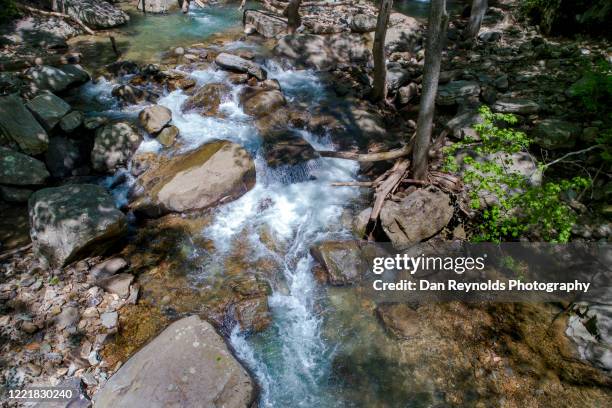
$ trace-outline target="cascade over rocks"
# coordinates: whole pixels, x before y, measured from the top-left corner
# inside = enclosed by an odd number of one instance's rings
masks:
[[[229,97],[230,89],[226,84],[220,83],[210,83],[203,86],[199,89],[183,103],[181,109],[184,111],[194,110],[204,116],[213,116],[218,114],[219,105],[220,105],[224,98]]]
[[[26,154],[36,155],[42,153],[47,149],[49,142],[49,138],[46,132],[34,117],[30,111],[26,109],[22,99],[16,95],[0,96],[0,132],[9,147],[13,147],[18,148]]]
[[[256,386],[248,373],[233,356],[222,338],[210,324],[196,316],[190,316],[173,323],[125,363],[94,396],[96,407],[127,406],[137,408],[159,408],[171,406],[192,406],[238,408],[250,408],[256,398]]]
[[[113,199],[103,187],[90,184],[75,184],[43,189],[32,194],[29,201],[30,234],[35,252],[46,259],[52,267],[59,267],[89,255],[100,255],[115,241],[127,232],[127,224],[125,215],[115,207]]]
[[[444,228],[451,219],[454,211],[448,195],[435,187],[421,188],[410,194],[399,202],[385,201],[380,214],[382,228],[396,248],[402,248],[421,241],[431,237]]]
[[[144,190],[143,195],[135,200],[130,206],[136,211],[151,216],[157,216],[170,212],[185,212],[205,209],[222,202],[226,202],[236,199],[252,188],[255,182],[255,167],[253,159],[242,147],[234,143],[226,141],[216,141],[204,145],[192,151],[171,157],[152,164],[138,179],[138,183]]]
[[[318,157],[318,155],[313,147],[305,140],[300,136],[299,132],[289,129],[277,129],[269,131],[262,136],[264,140],[263,143],[264,155],[269,167],[274,168],[283,165],[293,165],[305,162],[314,158]]]

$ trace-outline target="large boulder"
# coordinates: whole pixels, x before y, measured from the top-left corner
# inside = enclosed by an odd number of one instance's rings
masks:
[[[263,89],[251,95],[251,93],[247,99],[243,101],[243,108],[245,113],[257,117],[268,114],[285,105],[286,105],[286,101],[281,91],[274,89],[269,90]]]
[[[446,123],[446,128],[451,132],[452,136],[458,139],[470,138],[474,139],[478,138],[478,135],[474,128],[475,123],[476,124],[482,123],[483,119],[477,111],[469,110],[458,114]]]
[[[127,224],[125,215],[115,207],[113,199],[102,186],[88,184],[75,184],[52,188],[48,188],[37,191],[29,198],[30,233],[35,252],[46,259],[51,266],[59,267],[89,255],[98,255],[102,253],[114,242],[127,232]]]
[[[403,51],[414,52],[421,41],[423,36],[422,24],[418,22],[415,18],[399,13],[391,13],[385,39],[385,46],[389,52],[394,52]]]
[[[453,210],[449,196],[436,188],[432,187],[424,189],[419,189],[409,195],[399,202],[389,200],[385,201],[380,216],[382,228],[396,248],[403,248],[431,237],[444,228],[452,218]]]
[[[145,7],[145,11],[149,13],[159,14],[168,12],[179,8],[179,3],[174,0],[144,0],[146,1],[139,0],[137,6],[138,10],[143,10],[143,6]]]
[[[358,33],[366,33],[375,31],[377,22],[376,16],[367,14],[357,14],[352,17],[350,24],[351,31]]]
[[[220,83],[210,83],[203,86],[199,89],[183,103],[182,108],[183,111],[189,111],[194,110],[205,116],[214,116],[218,114],[219,107],[224,98],[228,97],[231,90],[226,84]]]
[[[15,185],[39,185],[44,184],[45,180],[50,176],[44,164],[38,160],[18,152],[0,146],[0,184]]]
[[[91,160],[94,170],[101,172],[112,172],[118,168],[125,165],[131,156],[141,143],[142,138],[128,123],[118,122],[117,123],[109,124],[97,129],[93,149],[91,153]]]
[[[363,254],[358,241],[326,241],[315,245],[310,250],[311,255],[322,265],[326,274],[326,279],[329,284],[339,286],[350,284],[358,282],[367,271],[369,266],[367,261]]]
[[[266,38],[274,38],[280,34],[286,33],[287,26],[284,21],[281,20],[276,16],[261,10],[246,10],[244,13],[244,20],[245,26],[249,25],[254,28],[255,31]]]
[[[55,127],[60,121],[71,109],[70,105],[60,98],[51,93],[46,93],[37,96],[25,104],[30,111],[31,111],[48,132]]]
[[[256,386],[248,373],[232,355],[224,340],[210,324],[195,316],[190,316],[175,322],[128,360],[100,389],[94,396],[95,406],[108,407],[155,408],[172,407],[206,407],[247,408],[253,405],[256,395]]]
[[[9,144],[19,148],[23,152],[28,154],[35,155],[42,153],[47,149],[49,141],[47,133],[25,107],[21,98],[15,95],[9,95],[0,97],[0,131]]]
[[[459,80],[460,81],[453,81],[443,85],[439,86],[436,101],[437,105],[448,106],[457,104],[461,104],[466,99],[472,97],[478,97],[480,93],[480,87],[478,83],[479,82]]]
[[[152,164],[139,178],[138,182],[144,193],[131,205],[136,211],[151,216],[157,216],[170,212],[186,212],[208,208],[222,201],[225,202],[236,199],[253,187],[255,180],[255,167],[253,159],[240,145],[227,141],[216,141],[204,145],[193,151],[166,159],[160,159],[158,163]]]
[[[267,75],[265,70],[258,64],[233,54],[221,53],[215,59],[216,64],[223,69],[235,72],[246,73],[261,81],[265,79]]]
[[[534,101],[525,99],[513,99],[498,99],[492,107],[493,111],[502,113],[523,114],[531,114],[536,113],[541,109],[538,103]]]
[[[286,35],[278,42],[274,50],[279,55],[290,59],[299,66],[310,68],[314,68],[321,71],[330,71],[342,66],[354,64],[366,65],[371,59],[371,54],[368,36],[363,34],[347,33],[341,33],[330,35],[298,34]]]
[[[536,127],[534,131],[535,138],[535,142],[542,147],[546,149],[555,149],[570,148],[574,147],[578,138],[581,133],[581,128],[574,123],[558,119],[543,119]]]
[[[85,0],[64,0],[64,5],[66,14],[79,19],[87,25],[93,28],[110,28],[124,24],[129,21],[129,16],[124,12],[107,1]]]
[[[163,106],[157,105],[153,105],[155,106],[148,107],[142,110],[139,115],[139,119],[140,123],[146,131],[150,134],[156,134],[160,132],[172,119],[172,112],[167,108]]]
[[[44,65],[30,68],[26,71],[25,75],[29,80],[30,85],[33,90],[40,91],[61,92],[73,87],[80,85],[88,81],[90,78],[89,74],[80,67],[76,65],[64,65],[58,68]]]

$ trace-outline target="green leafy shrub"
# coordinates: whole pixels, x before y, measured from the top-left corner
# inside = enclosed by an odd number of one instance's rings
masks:
[[[553,242],[567,242],[570,237],[572,225],[576,222],[576,215],[569,205],[562,200],[562,195],[570,191],[586,188],[589,183],[586,179],[578,177],[570,180],[548,181],[539,186],[530,185],[528,178],[510,168],[513,154],[527,150],[530,140],[527,135],[508,126],[516,123],[517,119],[513,115],[493,113],[485,105],[479,109],[483,122],[474,126],[478,139],[465,138],[446,149],[446,171],[458,172],[462,168],[464,182],[471,187],[469,192],[472,209],[481,210],[481,219],[474,240],[498,242],[503,239],[515,239],[528,234],[538,239]],[[482,193],[496,196],[496,204],[486,208],[481,202]],[[455,156],[467,148],[472,153],[460,160]]]
[[[601,57],[592,68],[585,68],[581,79],[570,87],[569,92],[571,96],[578,98],[581,103],[590,113],[597,114],[611,115],[609,107],[612,102],[612,65],[606,60]]]

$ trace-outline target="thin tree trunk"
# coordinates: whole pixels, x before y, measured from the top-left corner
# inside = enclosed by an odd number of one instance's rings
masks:
[[[288,22],[288,33],[293,34],[300,27],[301,23],[301,19],[299,11],[301,0],[290,0],[287,7],[286,11]]]
[[[184,13],[188,13],[189,10],[190,0],[183,0],[182,8],[182,12]]]
[[[469,21],[468,26],[466,30],[465,37],[466,40],[473,40],[477,36],[479,31],[485,14],[487,9],[488,4],[488,0],[473,0],[471,8],[471,12]]]
[[[425,180],[427,175],[428,155],[431,141],[432,125],[435,108],[435,101],[438,87],[443,45],[445,39],[448,22],[448,15],[446,9],[446,0],[432,0],[430,6],[430,13],[428,25],[428,32],[425,53],[424,70],[422,92],[413,155],[412,166],[413,178],[420,180]]]
[[[385,40],[388,23],[392,7],[393,0],[381,0],[381,2],[378,16],[372,53],[373,53],[374,68],[373,77],[373,87],[371,97],[372,101],[380,101],[385,99],[387,94],[386,77],[385,48]]]

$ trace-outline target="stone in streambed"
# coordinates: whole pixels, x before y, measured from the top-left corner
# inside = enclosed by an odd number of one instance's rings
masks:
[[[83,123],[84,117],[83,113],[79,111],[73,111],[64,116],[60,121],[59,125],[62,130],[68,133],[70,133],[77,129]]]
[[[34,98],[25,104],[27,107],[45,128],[48,131],[54,128],[59,122],[71,109],[70,105],[58,97],[50,93],[42,94]]]
[[[94,170],[101,172],[112,172],[121,166],[125,165],[131,156],[140,144],[142,138],[128,123],[118,122],[119,123],[109,124],[97,129],[93,148],[91,154],[91,160]]]
[[[220,83],[211,83],[203,86],[195,92],[195,94],[189,97],[183,104],[181,108],[184,111],[189,111],[194,110],[204,116],[214,116],[218,114],[219,105],[220,105],[223,99],[229,97],[230,89],[226,84]]]
[[[26,109],[22,99],[16,95],[0,96],[0,132],[8,141],[12,141],[11,148],[13,144],[26,154],[37,155],[44,152],[48,148],[49,138],[46,132],[34,117],[31,112]]]
[[[172,119],[172,112],[167,108],[163,106],[157,105],[153,105],[155,106],[148,107],[142,110],[139,115],[139,119],[140,123],[147,132],[152,135],[156,134],[162,130]]]
[[[144,190],[144,194],[131,204],[132,208],[137,211],[151,216],[158,216],[165,213],[174,212],[186,212],[208,208],[222,202],[234,200],[242,195],[254,186],[255,178],[255,166],[252,157],[240,145],[227,141],[216,141],[204,145],[195,150],[153,163],[139,178],[138,183]]]
[[[26,155],[0,146],[0,184],[14,185],[18,186],[29,185],[42,185],[50,175],[43,162]]]
[[[270,90],[266,89],[258,90],[252,95],[248,95],[248,98],[242,102],[245,113],[257,117],[265,115],[270,113],[283,106],[287,103],[281,91],[274,89]]]
[[[314,245],[310,250],[311,255],[324,267],[327,276],[327,280],[331,285],[340,286],[354,283],[360,280],[363,275],[368,269],[368,264],[362,253],[362,249],[357,241],[327,241]]]
[[[544,119],[534,128],[535,142],[546,149],[550,149],[573,148],[577,140],[581,133],[581,128],[576,124],[566,121],[558,119]]]
[[[96,281],[95,285],[103,288],[106,292],[118,295],[121,298],[127,298],[129,294],[130,290],[130,286],[134,279],[133,275],[126,273],[122,273],[114,275]]]
[[[64,136],[56,136],[51,138],[48,150],[45,154],[45,162],[52,175],[57,178],[62,178],[72,175],[72,171],[82,164],[84,160],[82,156],[77,142]]]
[[[159,97],[158,95],[147,90],[136,87],[129,85],[124,84],[115,87],[111,92],[112,95],[126,105],[138,104],[142,103],[146,101],[153,102],[157,101]]]
[[[190,316],[173,323],[153,340],[135,354],[106,382],[94,396],[95,406],[108,407],[159,408],[171,406],[190,406],[240,408],[251,407],[256,397],[256,388],[248,373],[232,355],[222,337],[218,335],[210,324],[195,316]]]
[[[157,137],[157,141],[160,142],[163,146],[168,147],[173,145],[179,133],[179,129],[175,126],[167,126],[158,133]]]
[[[305,140],[301,137],[300,133],[294,130],[287,129],[271,130],[263,135],[263,145],[264,155],[269,167],[274,168],[283,165],[296,165],[318,157],[318,155],[313,147]]]
[[[129,265],[126,260],[122,258],[118,257],[114,257],[97,264],[90,270],[89,279],[92,281],[98,281],[109,277],[117,273]]]
[[[51,266],[55,267],[64,265],[87,256],[103,253],[109,246],[126,233],[127,229],[127,224],[125,215],[115,207],[113,199],[102,186],[88,184],[75,184],[52,188],[48,188],[37,191],[30,197],[29,204],[30,233],[35,253],[45,258]]]
[[[223,69],[237,72],[246,73],[261,81],[265,79],[267,75],[265,70],[258,64],[235,55],[226,53],[221,53],[216,57],[215,62],[217,65]]]
[[[382,228],[396,248],[403,248],[431,237],[444,228],[452,218],[453,208],[448,195],[436,188],[432,187],[417,190],[399,202],[386,200],[380,214]]]
[[[491,107],[494,112],[506,113],[519,114],[531,114],[536,113],[540,110],[540,106],[534,101],[529,100],[525,99],[500,99]]]
[[[420,331],[418,313],[408,305],[403,303],[383,303],[376,307],[376,314],[390,333],[400,339],[409,339],[418,335]]]
[[[90,79],[89,74],[78,65],[72,65],[68,64],[57,68],[49,66],[39,66],[28,69],[25,73],[25,77],[29,78],[30,87],[36,91],[40,91],[61,92],[85,83]]]
[[[79,19],[91,28],[109,28],[118,26],[127,23],[130,19],[127,14],[109,2],[104,1],[86,0],[64,0],[63,6],[66,14]]]
[[[438,93],[436,99],[436,104],[443,106],[448,106],[460,103],[467,98],[472,97],[477,97],[480,93],[480,87],[478,83],[479,82],[459,80],[461,81],[453,81],[443,85],[438,88]]]

